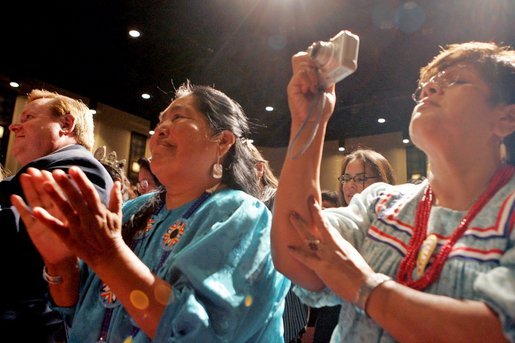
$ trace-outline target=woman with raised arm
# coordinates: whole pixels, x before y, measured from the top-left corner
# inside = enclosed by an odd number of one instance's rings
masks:
[[[339,322],[332,336],[332,342],[453,341],[515,341],[515,232],[514,227],[515,179],[513,162],[515,132],[515,50],[492,43],[471,42],[448,46],[421,70],[419,86],[414,96],[416,103],[410,122],[410,135],[414,144],[426,153],[431,170],[428,179],[419,184],[391,185],[377,182],[355,196],[348,207],[321,211],[319,176],[325,130],[335,104],[334,86],[323,91],[325,104],[316,136],[305,153],[294,158],[288,155],[282,169],[274,210],[272,233],[272,252],[276,267],[298,285],[295,292],[310,306],[342,305]],[[292,119],[293,138],[309,113],[310,103],[319,94],[317,72],[314,64],[306,53],[293,56],[293,75],[288,86],[288,96]],[[290,141],[301,145],[310,138],[305,135]],[[317,123],[308,122],[307,129]]]
[[[160,121],[150,142],[152,156],[151,169],[165,188],[161,192],[145,194],[122,205],[119,182],[114,188],[108,208],[102,205],[92,185],[77,168],[72,168],[67,175],[63,172],[45,173],[32,169],[23,177],[23,185],[31,211],[19,196],[13,200],[27,226],[31,238],[45,260],[44,277],[48,281],[53,302],[70,319],[70,342],[183,342],[282,342],[282,316],[285,296],[291,283],[275,270],[270,255],[270,212],[263,203],[255,198],[260,192],[252,154],[245,142],[250,130],[248,121],[240,105],[221,92],[206,86],[193,86],[188,83],[178,89],[174,100],[160,115]]]

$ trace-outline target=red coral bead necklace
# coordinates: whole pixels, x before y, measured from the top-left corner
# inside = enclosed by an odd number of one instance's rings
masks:
[[[514,175],[515,167],[511,166],[504,166],[498,170],[495,174],[486,190],[470,208],[445,244],[441,248],[430,267],[426,271],[419,279],[413,280],[413,272],[416,267],[416,260],[424,240],[427,234],[427,226],[433,202],[433,192],[429,184],[426,189],[423,196],[418,205],[416,215],[413,231],[413,235],[410,240],[406,254],[401,262],[397,276],[398,282],[414,289],[421,290],[425,289],[439,277],[443,267],[454,245],[457,241],[467,230],[470,223],[488,202],[511,178]]]

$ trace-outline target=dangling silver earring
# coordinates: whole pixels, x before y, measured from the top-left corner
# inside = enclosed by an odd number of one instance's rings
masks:
[[[217,162],[213,164],[212,173],[213,178],[217,179],[221,179],[223,175],[223,167],[221,163],[220,165],[220,157],[218,153],[217,156]]]
[[[499,149],[500,153],[500,158],[502,163],[505,164],[507,161],[507,150],[506,146],[504,142],[504,138],[501,138],[500,143]]]

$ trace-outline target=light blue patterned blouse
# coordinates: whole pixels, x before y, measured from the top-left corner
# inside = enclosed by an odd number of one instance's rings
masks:
[[[273,268],[270,252],[270,238],[271,216],[264,204],[241,191],[227,189],[216,192],[203,203],[186,222],[184,233],[156,274],[173,285],[173,292],[159,325],[155,342],[282,342],[283,331],[282,318],[285,296],[291,283]],[[81,295],[73,320],[70,342],[97,342],[105,312],[104,301],[101,296],[101,281],[84,267]],[[193,202],[171,211],[164,208],[154,216],[155,224],[137,243],[134,250],[141,260],[155,272],[163,253],[161,246],[164,233],[191,207]],[[108,342],[148,342],[152,341],[136,325],[118,302],[114,304],[108,335]],[[128,202],[123,209],[125,222],[152,195],[145,195]],[[72,310],[61,309],[73,316]]]
[[[424,291],[460,299],[471,299],[485,302],[497,313],[502,323],[505,337],[515,343],[515,207],[515,178],[513,178],[493,197],[470,224],[468,229],[454,246],[444,266],[440,277]],[[401,261],[406,251],[412,232],[417,205],[421,198],[427,185],[427,181],[415,186],[410,184],[394,186],[381,183],[371,185],[360,194],[354,196],[348,207],[324,210],[324,215],[328,222],[358,249],[374,271],[392,276],[395,279]],[[353,305],[338,297],[328,289],[318,292],[310,292],[297,286],[294,290],[306,304],[316,307],[342,304],[338,325],[333,333],[331,342],[395,342],[393,338],[360,310]],[[433,256],[457,227],[465,212],[449,210],[441,207],[433,206],[428,225],[428,233],[434,233],[438,239],[438,246]]]

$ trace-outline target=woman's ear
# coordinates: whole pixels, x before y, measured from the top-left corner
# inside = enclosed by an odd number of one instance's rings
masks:
[[[65,114],[61,119],[61,129],[64,134],[69,135],[74,131],[75,123],[75,117],[68,113],[69,114]]]
[[[219,145],[219,152],[221,156],[225,155],[235,143],[236,139],[235,135],[231,131],[225,130],[218,134],[217,141]]]
[[[505,137],[509,135],[515,131],[515,104],[511,104],[507,105],[499,105],[499,112],[495,127],[495,133],[500,137]]]

